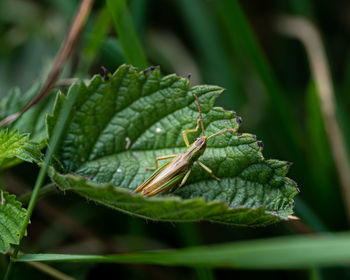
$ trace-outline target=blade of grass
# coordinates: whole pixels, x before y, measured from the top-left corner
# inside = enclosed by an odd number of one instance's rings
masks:
[[[122,263],[136,263],[151,264],[173,266],[189,266],[222,267],[240,269],[297,269],[310,268],[316,265],[325,267],[343,265],[350,261],[350,232],[344,232],[342,233],[337,233],[331,236],[300,236],[282,237],[239,242],[208,246],[187,248],[178,250],[115,255],[104,256],[92,255],[70,255],[48,254],[27,254],[20,257],[17,261],[22,262],[28,261],[73,262],[99,262]]]
[[[148,63],[140,42],[137,36],[131,16],[126,5],[125,0],[107,0],[107,5],[108,9],[111,13],[114,21],[116,30],[121,44],[126,62],[132,65],[141,69],[144,69],[148,67]]]
[[[139,37],[142,38],[142,36],[145,32],[146,20],[146,16],[147,10],[148,0],[134,0],[130,1],[130,9],[133,21],[135,24],[135,28]]]
[[[62,109],[59,116],[59,120],[57,121],[57,125],[54,130],[53,135],[50,140],[48,146],[48,150],[45,156],[45,159],[42,168],[41,168],[36,182],[33,191],[28,207],[28,213],[25,219],[24,224],[20,233],[20,237],[23,237],[28,224],[35,205],[37,199],[39,195],[40,189],[45,178],[49,165],[50,160],[56,149],[59,143],[60,137],[64,130],[67,119],[74,104],[76,96],[79,91],[79,86],[73,85],[70,89],[68,95],[72,96],[66,104]]]
[[[344,72],[344,80],[342,86],[341,94],[336,96],[338,97],[339,96],[339,100],[337,100],[337,104],[340,112],[339,117],[339,121],[343,131],[347,146],[348,154],[348,158],[350,158],[350,127],[349,123],[350,115],[350,110],[347,108],[350,108],[350,93],[349,95],[350,89],[350,51],[348,51],[346,57],[346,66]]]
[[[305,137],[307,149],[305,150],[307,163],[307,177],[305,180],[304,184],[309,186],[305,190],[305,195],[308,201],[313,202],[313,208],[331,228],[335,228],[339,227],[340,221],[344,222],[346,218],[343,206],[341,202],[342,200],[340,192],[334,189],[334,185],[337,184],[336,179],[336,170],[334,167],[334,161],[331,153],[320,106],[317,90],[315,83],[311,81],[308,86],[306,94],[305,115],[306,132]],[[325,212],[324,205],[333,205],[330,207]],[[318,196],[314,196],[315,192],[317,192]],[[336,215],[337,219],[334,218]]]
[[[348,51],[346,55],[346,59],[344,73],[344,78],[343,82],[341,86],[341,93],[336,95],[337,101],[337,106],[339,109],[339,114],[338,114],[340,125],[344,134],[346,145],[347,143],[348,158],[350,158],[350,127],[349,123],[350,115],[350,110],[347,108],[350,108],[350,93],[349,95],[350,89],[350,51]]]
[[[346,97],[347,99],[350,91],[347,90],[344,95],[340,96],[335,96],[338,97],[336,101],[338,110],[337,111],[337,115],[339,122],[340,127],[344,137],[345,143],[347,147],[347,156],[349,160],[350,158],[350,128],[349,124],[350,114],[349,110],[350,106],[347,103]]]
[[[182,239],[182,243],[186,246],[195,246],[200,245],[201,241],[201,236],[198,230],[198,224],[192,223],[180,223],[175,227],[177,227],[179,234],[180,238]],[[193,269],[195,269],[197,276],[199,280],[214,280],[215,278],[214,274],[212,269],[203,267],[197,267]]]
[[[295,214],[299,217],[300,217],[302,221],[305,221],[307,225],[308,225],[314,230],[317,232],[321,232],[323,233],[329,231],[328,229],[320,219],[300,197],[295,197]]]
[[[119,41],[117,39],[109,37],[102,43],[101,50],[101,56],[102,60],[107,61],[111,66],[116,67],[116,65],[120,65],[124,63],[125,63],[125,59],[123,55],[123,51]]]
[[[315,26],[309,21],[303,18],[284,16],[278,19],[277,25],[279,31],[288,36],[294,37],[301,41],[306,51],[309,61],[312,74],[316,83],[318,96],[320,103],[320,107],[331,150],[338,174],[340,185],[349,223],[350,221],[350,162],[346,148],[343,134],[336,117],[337,111],[334,94],[334,90],[325,51],[322,44],[321,36]]]
[[[222,38],[220,36],[220,31],[212,15],[212,11],[208,8],[208,3],[200,0],[193,0],[189,1],[181,0],[176,2],[181,12],[195,47],[198,61],[203,72],[202,75],[206,82],[218,84],[223,87],[228,91],[227,97],[223,96],[221,97],[224,103],[234,104],[235,109],[241,108],[245,101],[244,91],[242,88],[238,79],[239,75],[239,72],[230,61],[230,57],[228,53]]]
[[[323,279],[321,273],[320,269],[318,268],[311,268],[309,271],[309,279],[312,280],[321,280]]]
[[[32,194],[29,203],[26,216],[23,222],[23,224],[19,233],[20,239],[21,240],[25,233],[32,214],[37,200],[39,196],[40,190],[45,178],[49,165],[49,163],[55,151],[58,146],[61,136],[65,128],[66,122],[69,116],[74,104],[79,91],[80,87],[74,84],[69,90],[68,95],[72,97],[67,99],[67,101],[59,114],[59,118],[55,127],[51,138],[49,142],[47,151],[45,157],[44,162],[39,172]],[[19,245],[15,247],[14,253],[11,259],[6,275],[4,279],[8,279],[12,268],[13,263],[18,255],[19,249]]]
[[[86,42],[82,51],[82,63],[80,68],[82,72],[86,72],[88,68],[91,64],[95,58],[101,47],[107,35],[112,22],[111,14],[105,5],[98,13],[97,17],[94,23],[91,31],[88,35]]]
[[[218,3],[218,9],[227,33],[228,37],[233,49],[237,49],[241,52],[240,55],[245,54],[253,67],[260,77],[266,89],[271,107],[280,130],[286,136],[292,141],[293,146],[290,145],[290,149],[297,151],[302,144],[302,134],[294,119],[291,106],[290,106],[268,61],[257,41],[253,32],[237,0],[221,0],[216,2]]]

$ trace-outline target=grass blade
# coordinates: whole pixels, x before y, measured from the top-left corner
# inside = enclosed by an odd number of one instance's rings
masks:
[[[239,75],[239,70],[234,68],[234,66],[230,62],[229,55],[225,49],[225,45],[223,39],[219,36],[220,30],[213,18],[208,4],[198,0],[186,1],[182,0],[177,2],[190,34],[198,55],[200,66],[202,70],[202,74],[206,82],[215,83],[227,89],[230,94],[221,98],[224,103],[226,98],[230,98],[229,103],[235,104],[235,109],[239,109],[244,105],[245,99],[242,88],[238,79]]]
[[[148,67],[148,64],[140,42],[137,36],[131,16],[124,0],[107,0],[107,6],[112,15],[115,25],[119,40],[122,46],[124,56],[127,63],[139,68],[144,69]]]
[[[36,254],[26,254],[21,256],[17,261],[22,262],[29,261],[64,262],[99,262],[122,263],[135,263],[152,264],[172,266],[189,266],[222,267],[240,269],[295,269],[310,268],[316,266],[333,266],[346,264],[350,259],[350,232],[344,232],[335,234],[331,236],[297,236],[255,240],[202,247],[195,247],[178,250],[115,255],[104,256],[92,255]]]
[[[337,171],[348,220],[350,223],[350,161],[347,156],[347,151],[344,136],[337,119],[337,110],[334,89],[324,48],[322,43],[321,36],[317,28],[309,21],[303,18],[283,16],[278,21],[278,27],[281,32],[288,36],[294,37],[301,41],[308,57],[311,70],[317,88],[318,98],[320,102],[320,107],[331,150]]]
[[[287,135],[292,142],[294,147],[300,147],[302,141],[301,132],[295,121],[292,113],[292,109],[284,95],[280,85],[255,37],[243,12],[237,1],[238,0],[220,0],[218,5],[220,13],[228,34],[228,38],[234,50],[239,48],[240,52],[245,53],[251,64],[255,69],[265,86],[270,102],[271,107],[276,117],[279,127],[284,134]]]
[[[83,49],[81,58],[82,62],[80,66],[80,72],[84,73],[91,65],[98,53],[100,49],[108,34],[108,32],[111,26],[112,20],[111,15],[109,11],[105,5],[98,13],[97,17],[94,22],[90,32],[87,36],[86,42]]]
[[[199,225],[194,223],[179,223],[177,226],[179,236],[182,240],[182,243],[186,246],[196,246],[200,245],[201,241],[201,236],[198,229]],[[197,273],[198,280],[214,280],[215,278],[213,270],[211,268],[201,267],[195,267],[196,275]]]
[[[135,24],[135,28],[139,37],[142,39],[142,35],[145,34],[146,20],[148,1],[149,0],[132,0],[134,1],[129,1],[130,5],[130,11],[133,21]]]

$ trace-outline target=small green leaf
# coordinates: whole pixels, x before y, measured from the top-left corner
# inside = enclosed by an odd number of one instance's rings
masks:
[[[36,143],[29,140],[29,134],[19,134],[17,130],[8,133],[8,129],[2,129],[0,132],[0,168],[2,169],[13,165],[21,161],[33,162],[33,161],[38,163],[42,158],[42,154],[40,150],[40,145]]]
[[[151,173],[144,168],[155,166],[155,159],[160,156],[183,153],[186,149],[181,132],[186,129],[194,128],[199,115],[196,102],[193,94],[198,95],[202,107],[205,130],[207,135],[229,128],[238,128],[241,120],[235,113],[213,106],[215,99],[222,91],[220,87],[204,85],[189,88],[189,80],[172,75],[161,78],[159,70],[138,72],[131,66],[123,65],[111,76],[109,81],[105,81],[99,76],[94,77],[88,87],[81,82],[74,110],[69,117],[67,127],[56,155],[65,170],[62,175],[52,168],[50,174],[53,180],[64,189],[71,189],[88,198],[119,210],[150,219],[166,221],[193,221],[206,220],[231,224],[246,225],[263,225],[287,218],[292,212],[293,198],[297,191],[294,181],[285,177],[289,167],[287,162],[272,160],[265,160],[261,152],[261,144],[253,135],[226,133],[210,139],[201,161],[210,168],[223,180],[219,183],[195,163],[193,170],[185,186],[178,192],[176,197],[170,194],[152,198],[144,198],[131,192],[141,184]],[[57,113],[68,98],[60,94],[56,101],[53,115],[47,118],[49,136],[57,119]],[[190,143],[198,136],[199,132],[189,137]]]
[[[19,236],[19,232],[21,228],[22,224],[27,212],[24,208],[22,208],[20,202],[16,201],[15,196],[1,190],[0,191],[0,253],[7,253],[10,247],[10,244],[19,244],[20,239]]]

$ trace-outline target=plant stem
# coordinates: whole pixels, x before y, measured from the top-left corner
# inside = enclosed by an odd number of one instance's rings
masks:
[[[28,262],[27,264],[46,274],[51,276],[56,279],[63,280],[73,280],[75,279],[71,277],[54,268],[43,263],[37,262]]]
[[[47,155],[46,153],[44,164],[40,170],[39,174],[36,181],[29,203],[27,211],[28,211],[23,223],[22,227],[19,233],[21,239],[23,238],[24,234],[35,206],[37,200],[39,196],[39,191],[42,185],[46,175],[49,166],[49,162],[51,158],[54,150],[49,148]],[[17,257],[16,250],[13,257],[15,258]],[[55,145],[52,146],[55,147]]]
[[[336,117],[337,113],[334,90],[325,51],[322,44],[321,36],[317,28],[307,19],[298,17],[283,16],[278,19],[277,25],[279,31],[288,36],[294,37],[300,40],[304,47],[308,56],[312,74],[317,87],[317,92],[320,103],[320,107],[322,114],[332,153],[338,175],[348,220],[350,224],[350,162],[347,156],[347,152],[343,134]]]
[[[53,154],[58,146],[61,136],[64,130],[72,108],[78,95],[80,89],[79,85],[73,85],[70,89],[68,93],[68,97],[64,105],[61,110],[55,127],[51,138],[48,145],[48,149],[45,157],[43,165],[41,168],[34,187],[29,203],[26,216],[24,220],[21,228],[19,232],[20,241],[23,237],[29,222],[35,206],[37,200],[39,196],[39,192],[45,178],[45,176],[49,167],[49,163]],[[8,267],[5,279],[7,279],[13,266],[13,262],[16,261],[18,254],[19,248],[19,244],[15,249],[14,253],[11,259],[11,262]]]
[[[87,18],[89,14],[94,1],[92,0],[83,0],[80,5],[78,12],[77,12],[69,32],[57,56],[53,66],[43,86],[38,94],[18,112],[9,116],[0,122],[0,127],[6,126],[14,121],[20,117],[23,113],[36,104],[41,101],[52,88],[59,77],[67,60],[74,49],[76,47]]]
[[[7,269],[7,270],[3,279],[6,280],[10,279],[9,278],[9,276],[11,273],[13,265],[13,262],[11,261],[8,266]]]

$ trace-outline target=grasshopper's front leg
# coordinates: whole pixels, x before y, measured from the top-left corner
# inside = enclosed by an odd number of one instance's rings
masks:
[[[195,129],[186,130],[185,129],[182,133],[183,138],[185,143],[187,147],[190,147],[190,145],[186,134],[189,133],[197,132],[199,128],[200,119],[197,120],[197,125]]]
[[[164,156],[156,158],[156,167],[154,168],[146,168],[146,170],[154,170],[158,169],[158,161],[162,160],[171,159],[169,158],[174,158],[178,155],[166,155],[168,156]]]
[[[221,182],[221,179],[217,177],[213,174],[213,171],[201,162],[199,160],[195,161],[206,171],[210,174],[210,176],[217,180],[217,181]]]

